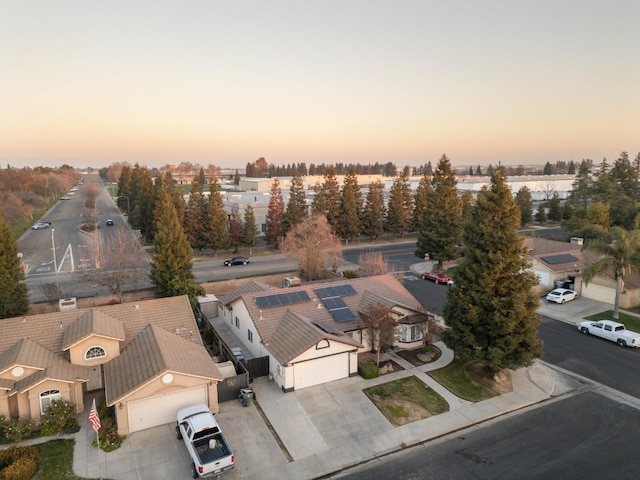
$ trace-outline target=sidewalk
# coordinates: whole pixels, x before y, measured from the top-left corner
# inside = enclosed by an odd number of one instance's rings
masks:
[[[284,394],[274,382],[265,377],[256,379],[251,385],[257,400],[245,409],[236,401],[222,403],[217,418],[236,456],[236,468],[223,474],[223,479],[290,480],[322,478],[411,446],[416,445],[543,401],[562,390],[563,386],[555,383],[557,376],[541,362],[535,362],[533,366],[512,372],[513,391],[481,402],[471,403],[455,396],[431,378],[427,372],[445,366],[453,360],[453,354],[443,343],[437,342],[443,354],[436,362],[416,367],[393,353],[386,355],[405,369],[370,380],[356,376]],[[148,478],[173,480],[189,478],[190,459],[182,443],[175,439],[172,423],[133,434],[125,441],[120,449],[106,454],[89,446],[94,436],[84,413],[78,417],[82,428],[75,436],[74,473],[86,478],[105,477],[116,480],[139,480]],[[364,394],[364,388],[402,378],[414,375],[438,393],[448,402],[450,410],[446,413],[397,427],[393,426]],[[584,316],[610,309],[610,305],[582,298],[560,306],[542,300],[539,313],[565,322],[578,323]],[[410,270],[418,275],[433,266],[431,261],[414,264]]]

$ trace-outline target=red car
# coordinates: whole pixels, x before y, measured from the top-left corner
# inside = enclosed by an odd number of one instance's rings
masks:
[[[430,280],[435,282],[437,284],[444,284],[449,285],[453,284],[453,280],[442,272],[426,272],[422,274],[422,278],[426,280]]]

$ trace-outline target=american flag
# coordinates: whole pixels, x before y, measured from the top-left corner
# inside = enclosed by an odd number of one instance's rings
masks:
[[[95,399],[93,399],[92,406],[88,418],[89,423],[91,424],[94,431],[95,432],[96,432],[100,429],[101,425],[98,413],[96,408]]]

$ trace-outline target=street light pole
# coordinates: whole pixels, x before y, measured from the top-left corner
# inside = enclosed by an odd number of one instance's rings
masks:
[[[51,231],[52,250],[53,254],[54,272],[55,273],[56,285],[58,285],[57,264],[56,255],[55,240],[54,236],[55,230],[55,228],[52,228]]]

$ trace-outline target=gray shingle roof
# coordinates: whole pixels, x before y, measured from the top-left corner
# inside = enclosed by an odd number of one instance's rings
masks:
[[[345,334],[338,335],[326,332],[317,326],[312,324],[310,320],[290,310],[288,310],[269,341],[268,350],[282,365],[286,364],[305,351],[324,339],[350,345],[356,348],[362,347],[361,344]]]
[[[126,337],[123,325],[121,321],[112,317],[103,311],[93,308],[86,312],[79,318],[65,329],[62,342],[62,349],[67,350],[75,344],[90,336],[95,335],[120,341],[124,341]]]
[[[405,288],[400,281],[390,274],[356,279],[343,279],[327,282],[310,283],[294,288],[269,289],[269,294],[285,293],[299,291],[305,291],[309,297],[309,301],[287,305],[260,309],[254,299],[265,294],[264,290],[244,292],[231,292],[224,298],[240,299],[244,303],[263,342],[269,344],[269,350],[275,347],[278,355],[282,358],[291,358],[291,355],[301,351],[308,344],[306,335],[310,333],[307,325],[300,326],[306,331],[301,333],[300,337],[290,335],[280,326],[284,319],[291,323],[295,317],[286,317],[288,311],[293,312],[307,324],[320,322],[340,332],[348,332],[364,327],[364,323],[358,314],[367,303],[375,300],[393,306],[400,306],[416,312],[423,312],[423,307]],[[344,322],[336,322],[316,293],[314,289],[335,285],[351,284],[356,292],[354,295],[343,296],[342,299],[348,308],[356,315],[356,319]],[[290,345],[284,345],[285,340],[275,338],[276,333],[284,337]]]

